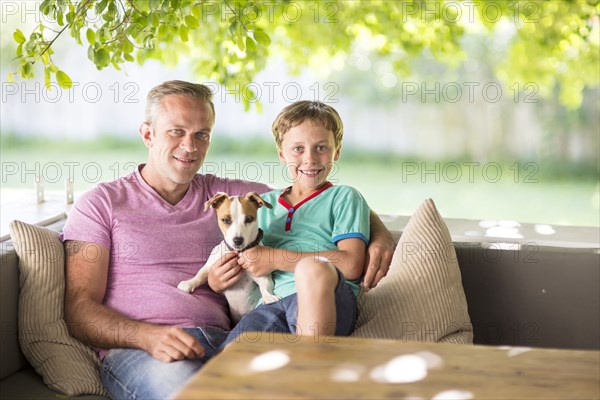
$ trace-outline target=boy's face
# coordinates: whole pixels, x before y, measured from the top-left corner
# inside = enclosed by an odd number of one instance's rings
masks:
[[[336,150],[333,133],[320,125],[308,120],[292,128],[284,134],[279,151],[280,160],[287,165],[290,176],[293,180],[293,187],[303,190],[317,190],[326,180],[333,167],[333,163],[339,159],[341,146]]]

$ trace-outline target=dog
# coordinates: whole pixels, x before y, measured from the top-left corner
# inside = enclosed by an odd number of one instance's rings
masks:
[[[191,294],[198,287],[207,282],[210,268],[223,254],[233,251],[241,252],[259,244],[263,234],[257,223],[257,212],[260,207],[272,208],[271,204],[265,201],[255,192],[248,193],[245,197],[239,196],[231,196],[219,191],[215,196],[205,203],[205,211],[210,207],[215,209],[219,226],[225,239],[214,248],[205,264],[192,279],[179,282],[177,289]],[[242,277],[234,284],[223,292],[229,304],[231,316],[234,323],[238,322],[242,316],[253,309],[259,300],[253,295],[257,284],[264,303],[271,303],[281,299],[273,294],[273,281],[271,275],[256,277],[244,271]]]

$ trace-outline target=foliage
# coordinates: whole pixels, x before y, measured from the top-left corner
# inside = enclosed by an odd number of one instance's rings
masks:
[[[303,66],[334,69],[345,64],[353,52],[360,51],[366,57],[386,60],[398,75],[410,74],[410,60],[427,52],[441,62],[455,66],[465,59],[461,40],[468,30],[487,29],[488,35],[506,40],[508,55],[495,71],[501,80],[516,82],[537,82],[543,95],[550,96],[559,86],[561,102],[571,107],[579,107],[583,88],[598,85],[600,21],[598,0],[533,1],[507,0],[458,1],[444,0],[380,1],[363,0],[345,1],[151,0],[43,0],[38,9],[45,17],[28,37],[18,28],[13,36],[18,45],[16,62],[19,70],[10,74],[9,81],[13,81],[15,73],[28,80],[34,76],[34,64],[42,62],[46,85],[50,86],[53,77],[62,88],[72,87],[71,78],[53,62],[53,43],[67,32],[78,44],[88,46],[88,58],[100,69],[111,66],[118,69],[125,63],[136,61],[141,64],[150,59],[156,59],[168,65],[175,65],[185,58],[189,58],[197,76],[215,81],[242,95],[246,107],[256,103],[256,95],[249,84],[257,73],[263,70],[270,54],[283,58],[292,71],[299,72]]]

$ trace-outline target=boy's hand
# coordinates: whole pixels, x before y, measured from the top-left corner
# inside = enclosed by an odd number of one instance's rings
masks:
[[[395,245],[393,239],[391,240],[379,240],[373,241],[368,245],[365,267],[365,271],[363,283],[364,288],[368,291],[370,289],[375,287],[378,283],[387,273],[394,253]]]
[[[238,256],[237,263],[244,269],[254,276],[263,276],[269,274],[274,270],[273,266],[274,258],[274,248],[263,246],[256,246],[242,252]]]
[[[233,252],[225,254],[212,265],[208,275],[208,282],[211,289],[216,292],[220,293],[239,280],[241,277],[240,271],[243,271],[237,262],[237,253]]]

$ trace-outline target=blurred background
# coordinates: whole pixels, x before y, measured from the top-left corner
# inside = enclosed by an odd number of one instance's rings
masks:
[[[146,93],[156,84],[173,78],[207,83],[214,89],[217,119],[210,151],[201,172],[264,182],[281,188],[290,184],[277,158],[269,126],[284,106],[301,99],[320,100],[336,107],[345,124],[342,158],[332,171],[331,182],[358,187],[374,210],[383,214],[410,215],[425,198],[433,198],[443,217],[567,225],[600,226],[599,154],[600,150],[600,103],[597,83],[571,94],[557,87],[549,93],[542,77],[511,76],[511,68],[503,65],[510,56],[526,64],[537,55],[526,52],[515,56],[511,43],[516,33],[511,24],[499,24],[492,31],[472,20],[464,21],[465,32],[460,41],[461,51],[443,61],[427,50],[411,56],[408,69],[384,54],[374,54],[370,48],[378,37],[355,42],[345,58],[328,57],[297,67],[291,65],[282,52],[272,51],[263,68],[249,83],[238,83],[237,92],[195,72],[195,54],[181,55],[174,64],[148,59],[143,64],[125,63],[120,71],[110,68],[99,71],[94,63],[88,60],[86,47],[76,45],[72,38],[62,37],[54,43],[54,62],[70,75],[73,85],[67,90],[54,83],[47,87],[40,72],[35,79],[10,81],[6,76],[14,70],[15,28],[30,32],[40,21],[35,2],[12,2],[16,9],[2,4],[1,66],[2,88],[1,117],[1,199],[4,205],[16,197],[35,203],[34,185],[37,176],[44,178],[46,191],[63,191],[65,179],[73,179],[76,195],[99,183],[126,174],[145,161],[146,150],[137,132],[142,119]],[[597,15],[592,22],[594,35],[599,36]],[[600,73],[598,64],[584,66]]]

